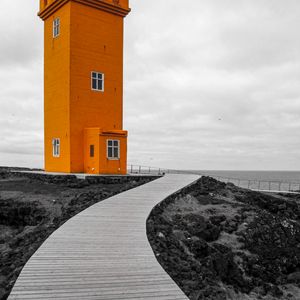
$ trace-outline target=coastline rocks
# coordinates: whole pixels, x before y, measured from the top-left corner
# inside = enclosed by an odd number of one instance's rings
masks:
[[[288,275],[287,281],[290,283],[297,282],[295,283],[300,283],[300,271],[296,272],[295,272]]]
[[[0,199],[0,224],[3,225],[17,227],[31,226],[35,226],[41,222],[46,216],[46,211],[42,206],[41,208],[37,202],[32,202],[26,203],[21,201],[5,200]]]
[[[158,177],[155,176],[142,176],[138,178],[131,176],[121,179],[116,179],[101,177],[101,179],[95,179],[92,183],[85,180],[78,179],[74,176],[52,176],[40,174],[9,172],[9,168],[0,168],[0,178],[6,177],[1,181],[0,188],[0,299],[5,300],[7,297],[18,275],[29,258],[47,238],[48,236],[70,218],[88,207],[113,195],[150,181]]]
[[[160,254],[156,256],[160,263],[191,300],[208,299],[234,299],[239,300],[272,299],[293,300],[300,299],[300,235],[299,210],[300,204],[295,201],[278,196],[279,198],[237,188],[231,184],[227,185],[210,178],[203,177],[193,185],[188,187],[173,195],[158,205],[152,212],[147,222],[147,231],[149,240],[154,252]]]

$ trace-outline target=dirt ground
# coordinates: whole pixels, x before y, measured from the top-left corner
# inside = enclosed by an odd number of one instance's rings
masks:
[[[5,169],[0,169],[0,299],[3,300],[7,298],[14,283],[23,267],[27,261],[49,235],[70,218],[90,206],[111,196],[155,179],[155,177],[148,177],[132,178],[124,182],[118,182],[118,180],[110,180],[100,183],[92,179],[88,181],[74,178],[33,176],[14,174]]]
[[[260,299],[271,300],[276,299],[293,300],[300,299],[300,195],[264,194],[243,189],[236,187],[232,184],[225,184],[208,177],[202,177],[199,181],[170,197],[154,208],[147,222],[148,237],[157,258],[160,263],[191,300],[209,299],[214,300],[251,300]]]

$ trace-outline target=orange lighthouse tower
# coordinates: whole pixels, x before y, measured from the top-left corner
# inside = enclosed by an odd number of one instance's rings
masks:
[[[123,31],[124,17],[130,12],[128,0],[40,0],[40,10],[39,15],[44,21],[44,106],[45,170],[51,172],[58,172],[75,173],[82,172],[94,174],[126,174],[127,156],[127,131],[123,131]]]

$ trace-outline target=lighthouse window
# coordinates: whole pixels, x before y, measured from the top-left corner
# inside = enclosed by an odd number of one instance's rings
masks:
[[[118,140],[107,140],[107,158],[110,159],[119,159],[120,157],[120,141]]]
[[[94,145],[90,145],[90,157],[94,157],[94,151],[95,153],[94,149],[95,151]]]
[[[60,155],[60,139],[58,138],[54,138],[52,141],[53,157],[59,157]]]
[[[92,90],[97,91],[104,91],[104,74],[102,73],[96,72],[92,72],[91,75],[91,86]]]
[[[59,36],[60,32],[60,18],[55,18],[53,21],[53,37],[55,38]]]

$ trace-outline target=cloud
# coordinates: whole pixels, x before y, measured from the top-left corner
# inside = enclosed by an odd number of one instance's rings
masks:
[[[43,47],[42,22],[37,18],[36,14],[38,10],[38,1],[28,0],[26,2],[19,0],[12,1],[8,0],[1,0],[1,19],[0,34],[1,38],[0,49],[0,64],[2,68],[5,67],[9,68],[14,66],[15,67],[22,66],[35,62],[37,58],[39,59]]]
[[[132,13],[125,19],[124,127],[129,130],[129,161],[133,163],[173,168],[198,169],[300,169],[299,137],[300,121],[300,93],[299,89],[300,67],[300,44],[297,31],[300,26],[300,2],[296,0],[252,0],[200,0],[163,0],[142,1],[131,0]],[[36,15],[38,7],[37,1],[3,0],[2,7],[4,13],[0,25],[0,36],[4,42],[0,44],[0,165],[15,163],[41,167],[43,162],[43,86],[43,25]]]
[[[296,37],[299,24],[300,7],[298,1],[287,1],[284,6],[281,1],[184,1],[165,1],[161,4],[155,1],[146,4],[132,0],[133,13],[128,17],[126,34],[126,83],[125,87],[126,111],[125,117],[126,125],[132,134],[130,142],[135,144],[130,150],[130,159],[138,163],[145,162],[198,169],[212,168],[219,169],[299,169],[299,155],[295,149],[299,148],[298,136],[300,104],[299,82],[300,44]]]
[[[43,32],[43,23],[37,19],[36,13],[38,9],[38,4],[35,0],[25,1],[17,0],[15,1],[3,0],[1,4],[1,19],[0,34],[1,38],[0,49],[0,137],[0,165],[8,165],[31,166],[42,167],[43,163]]]

